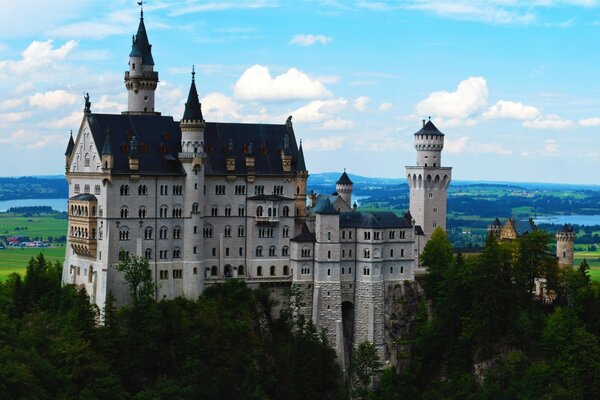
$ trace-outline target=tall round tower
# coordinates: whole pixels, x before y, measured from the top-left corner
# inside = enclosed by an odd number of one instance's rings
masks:
[[[352,195],[353,187],[353,183],[349,177],[344,169],[343,173],[336,183],[336,191],[341,198],[347,203],[349,207],[352,207],[351,199]]]
[[[129,70],[125,72],[125,85],[128,91],[128,109],[127,113],[138,114],[155,114],[155,92],[158,82],[158,72],[154,72],[154,63],[151,51],[152,46],[149,42],[143,18],[143,11],[141,11],[139,24],[137,33],[132,39],[132,48],[129,57]]]
[[[418,250],[420,252],[429,239],[433,231],[438,227],[446,229],[446,211],[447,189],[451,180],[452,167],[441,167],[441,154],[444,144],[444,136],[431,121],[423,121],[423,128],[415,133],[415,147],[417,151],[416,166],[406,166],[407,180],[410,190],[409,208],[416,225],[421,227],[426,238]]]
[[[556,255],[560,266],[572,266],[574,263],[574,249],[575,233],[573,229],[569,226],[566,223],[563,228],[556,233]]]

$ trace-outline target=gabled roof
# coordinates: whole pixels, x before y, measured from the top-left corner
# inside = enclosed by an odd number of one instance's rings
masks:
[[[329,199],[330,198],[325,198],[325,199],[319,202],[313,207],[312,211],[317,214],[332,215],[339,214],[339,211],[336,210]]]
[[[415,133],[415,135],[419,135],[424,134],[433,135],[444,136],[444,134],[440,131],[438,129],[430,120],[423,125],[422,129]]]
[[[192,71],[192,80],[189,92],[187,101],[185,105],[185,110],[183,116],[182,121],[189,121],[193,120],[198,121],[204,121],[201,109],[201,106],[195,83],[195,73],[196,72]]]
[[[411,228],[411,221],[403,217],[399,217],[392,212],[342,212],[340,215],[340,228],[371,228],[375,229],[396,228]]]
[[[90,113],[87,118],[97,148],[109,151],[113,154],[113,173],[130,173],[129,164],[129,159],[132,138],[136,136],[138,148],[139,169],[137,173],[141,175],[181,175],[185,173],[181,164],[177,159],[181,144],[181,134],[179,126],[171,117],[157,115],[105,114]]]
[[[65,156],[70,156],[72,153],[74,146],[74,141],[72,133],[72,130],[71,133],[67,147],[65,152]]]
[[[253,173],[257,175],[295,175],[297,171],[298,157],[298,149],[293,131],[290,132],[284,124],[255,124],[207,122],[204,133],[206,159],[205,168],[205,175],[232,175],[226,168],[226,158],[235,158],[235,174],[245,174],[249,172],[246,166],[246,155],[253,155],[255,160]],[[285,134],[289,134],[289,151],[292,158],[291,172],[284,172],[281,157]]]
[[[291,239],[291,241],[296,242],[315,242],[316,240],[316,236],[314,232],[310,232],[310,231],[306,223],[303,223],[301,233],[295,237]]]
[[[537,231],[537,227],[531,217],[527,221],[517,220],[513,218],[510,218],[509,221],[515,231],[519,236],[523,235]]]
[[[353,183],[350,179],[345,170],[341,176],[336,183],[336,184],[341,185],[352,185]]]

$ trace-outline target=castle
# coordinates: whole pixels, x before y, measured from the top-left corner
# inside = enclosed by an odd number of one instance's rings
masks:
[[[298,145],[291,118],[281,125],[206,122],[203,117],[193,72],[184,114],[179,122],[155,110],[155,94],[158,78],[142,13],[129,56],[129,67],[124,76],[128,97],[128,110],[119,114],[100,114],[92,112],[92,105],[87,95],[81,124],[76,137],[71,136],[66,153],[66,176],[69,186],[68,237],[62,282],[85,288],[94,304],[103,309],[107,295],[111,293],[119,304],[130,302],[130,293],[122,275],[114,268],[122,256],[133,255],[147,258],[151,276],[158,284],[156,300],[199,296],[207,286],[241,278],[249,285],[267,284],[274,290],[295,286],[306,304],[300,311],[320,329],[325,329],[331,345],[336,348],[342,365],[348,362],[349,349],[365,340],[371,341],[384,360],[391,354],[384,342],[386,318],[384,308],[387,292],[400,282],[414,280],[420,252],[436,227],[446,228],[446,192],[451,179],[451,168],[442,166],[441,155],[445,136],[428,120],[415,135],[416,165],[407,167],[406,175],[410,188],[410,211],[401,217],[389,212],[359,212],[352,204],[352,182],[344,170],[336,185],[336,192],[329,196],[311,194],[308,205],[306,192],[308,176],[302,146]]]

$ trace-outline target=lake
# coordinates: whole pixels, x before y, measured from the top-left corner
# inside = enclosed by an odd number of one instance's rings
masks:
[[[36,206],[49,206],[53,209],[57,211],[67,211],[67,198],[61,199],[24,199],[16,200],[0,201],[0,212],[4,212],[13,207]]]
[[[561,225],[568,224],[593,226],[596,225],[600,225],[600,215],[579,215],[576,214],[572,215],[566,215],[554,216],[538,217],[533,219],[536,224],[544,224],[542,223],[551,224]]]

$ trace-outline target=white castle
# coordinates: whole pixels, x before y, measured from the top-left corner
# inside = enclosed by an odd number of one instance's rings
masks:
[[[365,339],[374,343],[381,356],[387,358],[391,354],[384,341],[386,292],[399,283],[414,280],[420,252],[436,227],[446,228],[446,191],[451,179],[451,168],[440,165],[444,136],[429,120],[415,136],[417,164],[406,169],[410,192],[410,212],[401,217],[389,212],[359,212],[352,204],[352,182],[345,171],[336,185],[336,193],[330,196],[311,194],[308,205],[306,191],[308,176],[302,145],[298,146],[291,119],[280,125],[206,122],[203,117],[193,72],[184,114],[179,122],[155,110],[155,92],[158,80],[142,13],[137,33],[133,40],[125,82],[128,93],[128,110],[120,114],[99,114],[92,112],[88,96],[80,127],[75,139],[71,136],[66,153],[66,175],[69,185],[69,219],[67,248],[63,272],[63,283],[85,288],[94,304],[103,309],[107,295],[111,292],[118,304],[127,304],[131,298],[123,277],[115,268],[122,253],[148,258],[151,276],[158,283],[157,300],[199,296],[207,286],[241,278],[249,285],[268,284],[275,291],[295,284],[306,305],[300,311],[320,329],[326,329],[330,344],[337,349],[342,365],[347,363],[348,350]]]

